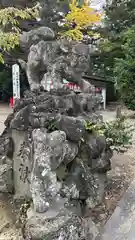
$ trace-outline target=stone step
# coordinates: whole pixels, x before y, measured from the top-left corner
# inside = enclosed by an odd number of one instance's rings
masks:
[[[119,203],[111,217],[103,228],[98,236],[95,240],[135,240],[135,178],[131,183],[129,187],[123,196],[123,197]]]

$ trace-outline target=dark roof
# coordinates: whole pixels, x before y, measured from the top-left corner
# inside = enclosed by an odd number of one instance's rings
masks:
[[[114,84],[114,81],[110,80],[111,79],[108,80],[104,78],[99,76],[92,75],[88,76],[90,75],[84,75],[84,79],[89,80],[91,80],[98,81],[106,83],[110,83]]]

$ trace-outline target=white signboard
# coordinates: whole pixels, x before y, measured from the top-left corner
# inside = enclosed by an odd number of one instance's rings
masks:
[[[13,98],[15,102],[15,99],[20,99],[20,76],[19,65],[18,64],[14,64],[12,67],[12,75],[13,89]]]

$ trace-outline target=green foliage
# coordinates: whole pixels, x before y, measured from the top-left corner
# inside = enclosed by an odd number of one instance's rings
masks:
[[[12,73],[11,68],[4,66],[6,65],[0,64],[0,93],[2,93],[1,98],[1,100],[5,101],[6,100],[8,101],[10,96],[12,96]]]
[[[86,120],[85,123],[85,128],[89,133],[99,135],[104,135],[104,132],[102,128],[102,122],[101,124],[97,124],[90,122]]]
[[[39,13],[38,9],[38,5],[34,6],[36,7],[31,8],[19,9],[12,7],[5,8],[0,10],[0,51],[1,49],[0,58],[0,62],[4,62],[3,58],[3,54],[4,52],[8,52],[13,49],[17,46],[19,45],[19,37],[21,32],[20,25],[20,20],[32,19],[36,19],[36,16],[37,18]]]
[[[121,98],[128,107],[129,108],[133,110],[135,110],[135,24],[133,27],[128,29],[123,36],[122,41],[123,39],[122,51],[123,49],[123,58],[117,58],[115,61],[115,69],[114,67],[115,78],[117,83],[117,87],[119,91],[121,94]]]
[[[131,0],[112,0],[110,4],[110,0],[106,6],[105,11],[106,18],[105,16],[105,23],[106,35],[110,36],[111,38],[115,38],[114,33],[118,35],[120,33],[128,27],[131,27],[134,23],[135,25],[135,1]]]
[[[45,122],[45,126],[47,129],[49,133],[54,132],[52,131],[58,130],[56,126],[56,120],[52,118],[50,119]]]
[[[124,148],[127,149],[131,143],[133,133],[133,129],[132,125],[127,123],[124,119],[117,119],[117,120],[109,122],[105,122],[103,126],[103,128],[104,134],[107,140],[111,145],[112,150],[115,150],[119,152],[122,151],[124,151]]]
[[[123,152],[127,150],[131,144],[131,142],[133,134],[133,130],[135,130],[135,126],[132,125],[134,124],[129,124],[129,122],[122,116],[119,120],[119,118],[113,121],[103,122],[97,123],[97,124],[90,122],[87,119],[85,122],[85,128],[88,133],[98,136],[105,136],[106,140],[110,146],[112,150],[118,151],[119,152]],[[54,120],[53,118],[45,122],[45,127],[47,128],[48,132],[51,132],[57,130],[55,118]],[[81,141],[84,142],[86,141],[82,137]]]
[[[105,76],[114,77],[114,72],[113,72],[115,64],[115,58],[123,58],[124,56],[124,52],[122,47],[123,43],[123,36],[128,27],[132,27],[135,23],[135,1],[131,0],[112,0],[111,3],[109,2],[105,8],[105,14],[104,25],[103,27],[99,29],[99,31],[103,39],[103,40],[100,45],[99,49],[99,53],[97,57],[98,58],[94,58],[94,64],[98,59],[98,64],[97,68],[101,70],[101,74]]]
[[[135,129],[132,124],[128,124],[128,122],[123,119],[125,118],[120,118],[122,119],[117,119],[114,121],[102,122],[104,123],[96,124],[91,123],[88,121],[86,121],[85,127],[87,131],[93,134],[105,136],[106,140],[110,146],[112,150],[115,150],[119,152],[124,151],[128,150],[127,149],[131,144],[132,137],[133,133],[133,129]]]

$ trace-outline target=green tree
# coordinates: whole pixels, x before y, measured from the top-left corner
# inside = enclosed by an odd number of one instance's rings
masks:
[[[10,96],[12,96],[12,72],[11,67],[1,64],[0,65],[0,100],[5,101],[9,101]]]
[[[127,106],[131,109],[135,110],[135,24],[133,27],[128,29],[123,36],[122,40],[123,40],[122,48],[123,52],[123,57],[121,58],[116,58],[115,60],[115,64],[114,71],[115,77],[120,94],[121,98]]]
[[[120,58],[124,57],[124,54],[122,46],[123,42],[123,38],[124,32],[128,29],[126,28],[132,27],[135,23],[135,1],[133,0],[112,0],[110,5],[110,3],[109,2],[106,6],[104,10],[105,17],[103,22],[103,26],[99,28],[99,32],[100,32],[102,38],[101,41],[98,54],[96,56],[95,55],[93,60],[94,64],[98,59],[98,69],[101,70],[101,74],[108,77],[114,77],[114,73],[113,73],[115,62],[115,58]],[[97,72],[97,69],[95,69],[95,72]]]
[[[0,9],[0,61],[3,62],[3,55],[5,52],[9,52],[17,46],[19,45],[19,37],[21,33],[20,22],[20,20],[32,19],[36,19],[37,18],[39,13],[38,9],[38,5],[35,6],[31,8],[19,9],[13,7],[9,7],[2,9]]]
[[[29,20],[37,18],[39,13],[39,9],[38,5],[34,5],[34,6],[30,8],[20,9],[13,7],[8,7],[0,9],[0,99],[8,101],[10,96],[12,96],[12,71],[11,66],[9,66],[3,65],[4,61],[4,59],[8,62],[9,58],[7,61],[7,56],[10,55],[10,58],[14,58],[14,56],[15,52],[19,53],[19,40],[21,32],[21,21]],[[26,81],[21,82],[21,89],[26,87],[24,86]],[[13,49],[16,49],[14,53]],[[22,79],[22,74],[21,77]]]

